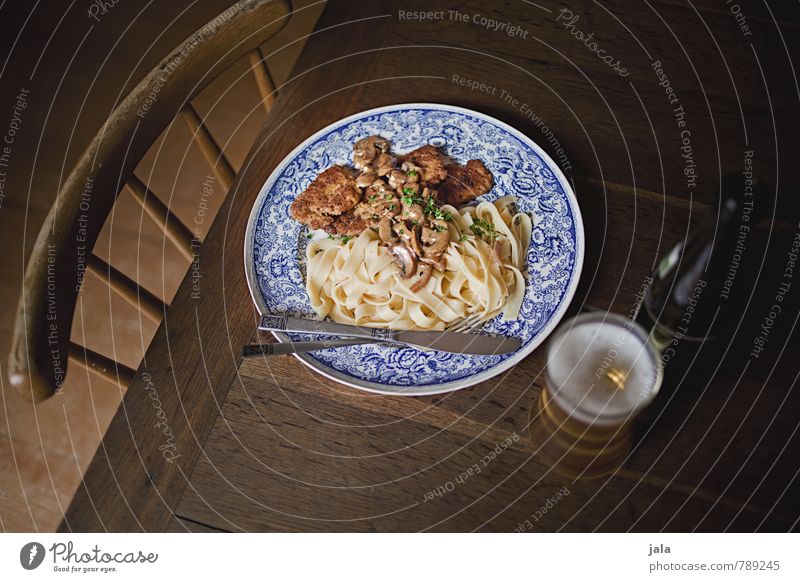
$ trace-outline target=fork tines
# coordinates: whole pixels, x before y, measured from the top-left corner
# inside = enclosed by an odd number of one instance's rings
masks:
[[[481,324],[481,315],[474,314],[458,320],[457,320],[445,329],[454,332],[467,333],[473,330]]]

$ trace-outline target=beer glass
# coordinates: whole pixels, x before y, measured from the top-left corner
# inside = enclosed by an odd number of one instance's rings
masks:
[[[531,438],[540,458],[562,475],[572,478],[598,478],[613,472],[628,456],[632,443],[632,426],[636,417],[654,398],[661,384],[662,374],[659,353],[648,340],[648,333],[639,325],[621,315],[595,312],[579,315],[565,323],[557,330],[548,345],[544,387],[532,411]]]

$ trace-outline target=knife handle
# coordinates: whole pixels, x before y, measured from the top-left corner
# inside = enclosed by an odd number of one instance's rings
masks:
[[[366,340],[352,339],[335,339],[327,341],[295,342],[260,344],[252,344],[244,346],[242,353],[243,358],[247,358],[255,356],[271,356],[303,353],[334,348],[365,344],[370,342]]]
[[[262,315],[260,322],[259,329],[265,331],[280,331],[317,334],[346,336],[367,339],[374,341],[389,341],[393,339],[393,331],[388,329],[362,327],[328,321],[315,320],[278,315]]]

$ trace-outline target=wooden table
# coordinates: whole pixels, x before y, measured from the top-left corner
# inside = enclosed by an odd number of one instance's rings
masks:
[[[799,412],[796,324],[800,276],[794,281],[758,360],[748,355],[776,295],[798,227],[799,145],[798,92],[787,54],[797,54],[799,11],[740,0],[744,22],[719,1],[584,2],[567,7],[546,1],[492,3],[470,0],[448,6],[438,2],[330,2],[203,246],[199,292],[185,279],[64,519],[61,530],[156,531],[333,531],[692,530],[797,530]],[[528,434],[529,412],[542,386],[543,349],[495,380],[444,396],[409,398],[375,396],[340,386],[311,372],[291,356],[241,361],[241,346],[256,339],[255,314],[247,289],[241,260],[246,219],[262,183],[282,158],[308,135],[339,118],[368,108],[400,102],[442,102],[473,108],[511,123],[543,146],[564,167],[582,206],[588,241],[583,277],[570,312],[592,307],[628,313],[644,280],[656,263],[710,208],[722,173],[744,171],[745,151],[753,151],[754,168],[768,185],[759,201],[766,217],[747,242],[763,249],[762,270],[738,274],[751,299],[737,333],[671,366],[666,386],[643,431],[646,435],[625,467],[609,479],[572,483],[540,463]],[[502,441],[511,445],[487,464],[481,461]],[[410,12],[445,10],[422,22]],[[479,82],[475,91],[460,83],[461,78]],[[691,165],[697,177],[691,181],[683,171]]]

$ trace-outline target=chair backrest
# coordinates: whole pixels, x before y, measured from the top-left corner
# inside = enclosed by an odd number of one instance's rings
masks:
[[[258,47],[285,25],[291,11],[288,0],[241,0],[212,20],[177,47],[152,70],[115,109],[67,177],[39,233],[25,272],[8,362],[9,382],[24,396],[36,401],[46,399],[58,391],[66,376],[68,359],[85,363],[96,372],[125,384],[130,381],[133,371],[109,359],[70,343],[70,334],[77,296],[86,271],[90,270],[104,279],[127,300],[140,308],[153,319],[160,320],[166,308],[162,302],[92,253],[92,248],[119,193],[127,183],[135,198],[155,220],[161,223],[167,235],[185,254],[190,253],[191,234],[132,173],[147,150],[179,113],[194,133],[195,139],[225,186],[231,186],[235,174],[190,103],[191,99],[233,63],[250,53],[256,80],[267,108],[273,98],[269,80]]]

